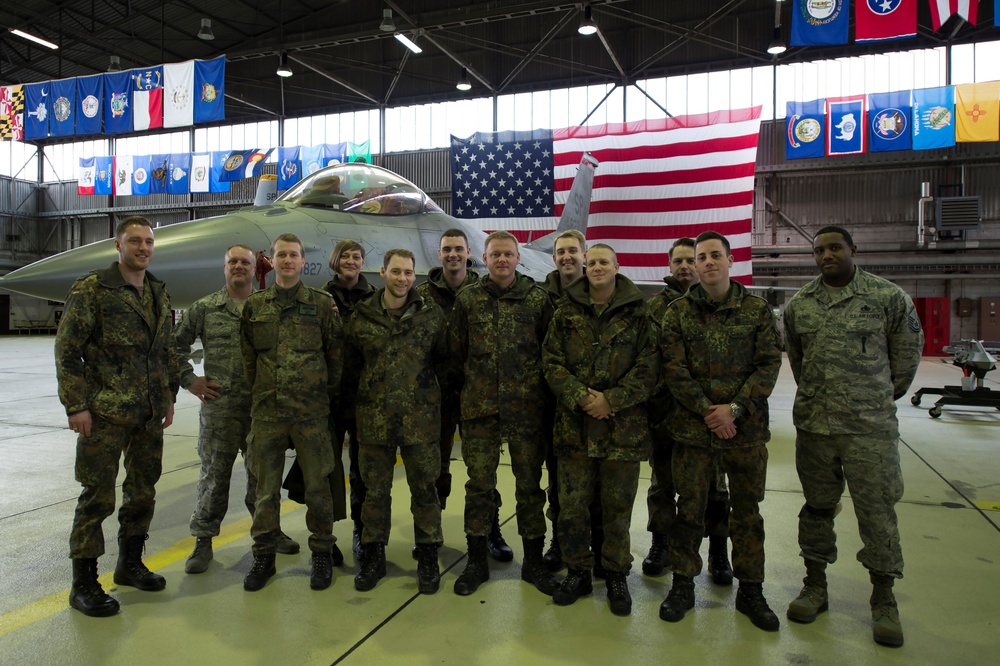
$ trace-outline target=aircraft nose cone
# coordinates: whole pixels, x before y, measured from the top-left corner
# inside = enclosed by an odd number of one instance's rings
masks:
[[[118,259],[118,254],[114,246],[114,239],[107,239],[49,257],[14,271],[0,278],[0,287],[19,293],[55,301],[65,301],[70,288],[76,279],[95,269],[105,268]]]

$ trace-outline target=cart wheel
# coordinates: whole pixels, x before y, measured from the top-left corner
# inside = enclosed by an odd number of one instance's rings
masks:
[[[939,418],[941,416],[942,412],[940,407],[935,406],[928,410],[931,417],[935,418]]]
[[[919,405],[921,401],[921,399],[919,395],[913,395],[911,398],[911,404],[915,406]]]

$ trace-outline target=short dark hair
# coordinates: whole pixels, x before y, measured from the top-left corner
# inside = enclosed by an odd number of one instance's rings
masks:
[[[690,247],[693,251],[696,245],[695,240],[688,237],[682,237],[674,241],[670,248],[668,252],[668,256],[672,261],[672,256],[674,249],[680,246]]]
[[[714,231],[705,231],[698,235],[695,241],[695,245],[708,240],[719,240],[725,248],[727,255],[731,255],[731,248],[730,243],[724,235]]]
[[[343,239],[336,244],[330,256],[328,265],[335,273],[339,275],[340,256],[346,251],[352,251],[356,250],[360,252],[364,261],[366,254],[364,247],[357,241],[350,239]]]
[[[854,247],[854,242],[850,233],[841,227],[837,226],[825,226],[813,235],[812,239],[813,243],[819,235],[830,233],[837,233],[841,235],[848,246]]]
[[[276,243],[280,241],[288,243],[295,243],[299,245],[302,256],[305,257],[305,250],[304,245],[300,239],[293,233],[282,233],[274,239],[270,248],[272,257],[274,256]]]
[[[447,237],[460,237],[464,239],[467,245],[468,243],[468,239],[467,235],[463,230],[455,228],[449,228],[441,234],[439,238],[439,242]]]
[[[588,252],[595,249],[602,249],[610,251],[616,264],[618,263],[617,252],[609,245],[605,243],[595,243],[590,246],[586,251]]]
[[[152,224],[147,218],[140,216],[131,216],[118,222],[116,226],[115,235],[116,239],[121,239],[129,226],[142,226],[152,228]]]
[[[387,270],[392,257],[399,256],[405,259],[410,259],[415,269],[415,258],[413,252],[407,249],[399,248],[394,248],[385,252],[383,259],[383,268]]]

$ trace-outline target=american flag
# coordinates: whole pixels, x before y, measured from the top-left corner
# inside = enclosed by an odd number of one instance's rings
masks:
[[[658,280],[668,273],[668,248],[677,237],[694,237],[703,231],[716,230],[730,240],[735,261],[730,275],[742,282],[751,282],[751,232],[755,166],[761,108],[756,108],[629,123],[524,132],[477,133],[468,138],[451,137],[452,215],[476,221],[484,230],[506,229],[523,242],[541,237],[556,228],[583,153],[590,152],[599,162],[594,181],[587,234],[588,242],[604,242],[616,249],[623,274],[638,280]]]

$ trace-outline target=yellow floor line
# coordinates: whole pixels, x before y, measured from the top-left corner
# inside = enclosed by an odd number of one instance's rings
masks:
[[[983,510],[1000,512],[1000,501],[995,500],[991,501],[978,501],[974,504],[979,508]]]

